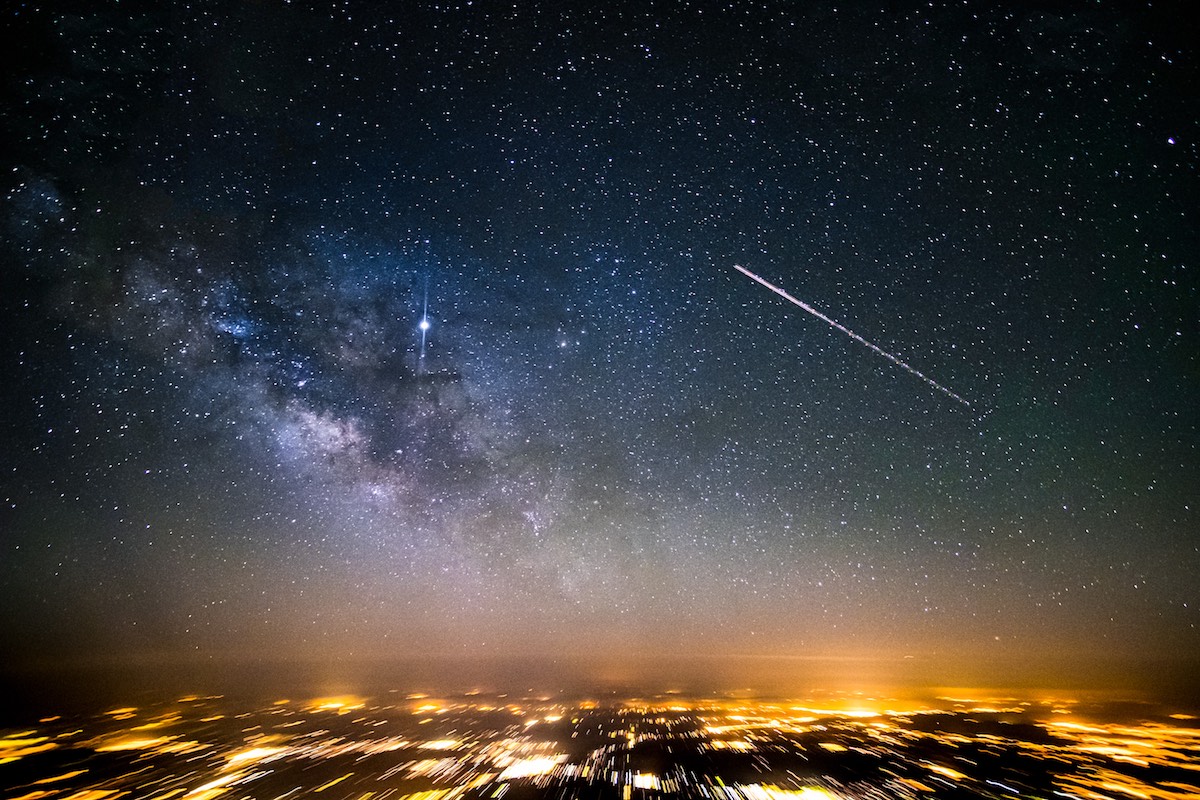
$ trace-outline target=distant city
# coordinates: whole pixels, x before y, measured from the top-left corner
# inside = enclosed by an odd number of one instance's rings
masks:
[[[936,703],[914,703],[856,694],[825,695],[820,701],[792,702],[659,695],[651,698],[566,699],[549,694],[468,694],[449,697],[394,691],[375,697],[282,698],[254,705],[221,696],[187,696],[149,706],[112,708],[103,713],[55,716],[0,732],[0,792],[6,800],[144,798],[189,800],[308,797],[409,800],[696,797],[706,800],[815,800],[839,798],[1192,798],[1200,797],[1200,720],[1188,713],[1165,714],[1135,722],[1098,719],[1083,703],[1067,697],[940,697]]]

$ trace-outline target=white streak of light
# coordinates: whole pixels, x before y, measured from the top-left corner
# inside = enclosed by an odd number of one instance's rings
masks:
[[[899,358],[882,349],[816,309],[743,267],[735,264],[735,269],[797,306],[864,345],[873,351],[955,400],[969,407],[970,403],[959,395],[920,372]]]

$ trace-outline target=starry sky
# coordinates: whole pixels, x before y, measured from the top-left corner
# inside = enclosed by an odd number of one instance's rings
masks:
[[[636,658],[648,656],[915,663],[928,681],[967,663],[986,681],[1017,665],[1106,663],[1093,674],[1151,681],[1142,665],[1200,660],[1200,517],[1197,177],[1200,106],[1196,27],[1164,3],[659,2],[232,3],[31,3],[5,10],[4,133],[0,383],[0,646],[15,663],[179,663],[228,658]],[[741,264],[962,398],[962,403],[733,269]]]

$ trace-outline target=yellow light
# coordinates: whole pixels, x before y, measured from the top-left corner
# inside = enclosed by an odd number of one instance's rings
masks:
[[[1151,795],[1133,788],[1125,784],[1105,781],[1101,785],[1102,787],[1111,790],[1120,792],[1144,800],[1150,800]]]
[[[342,714],[361,709],[365,707],[365,699],[352,695],[342,695],[317,698],[310,701],[307,707],[309,711],[333,711]]]
[[[566,756],[560,755],[547,757],[538,757],[516,760],[504,769],[500,774],[498,780],[504,781],[547,774],[554,770],[557,766],[565,760]]]
[[[962,781],[965,777],[965,775],[953,769],[939,765],[926,763],[927,768],[933,772],[940,774],[954,781]]]
[[[95,748],[96,752],[117,752],[121,751],[149,749],[165,745],[173,741],[173,738],[163,737],[144,738],[128,737],[114,739]]]
[[[839,800],[839,796],[821,787],[803,787],[799,789],[783,789],[774,785],[749,784],[741,787],[741,794],[750,800]]]
[[[652,790],[656,791],[661,788],[661,782],[658,776],[650,773],[639,773],[633,776],[632,784],[635,788]]]
[[[8,751],[6,752],[0,752],[0,764],[10,763],[26,756],[54,749],[58,746],[53,743],[45,743],[28,748]]]
[[[425,749],[436,750],[450,750],[459,747],[461,743],[459,740],[451,739],[443,739],[441,740],[436,740],[424,743],[420,746]]]
[[[218,796],[226,791],[228,785],[244,777],[247,773],[241,772],[236,772],[221,776],[186,793],[183,797],[195,800],[205,800]]]
[[[914,779],[908,778],[896,778],[899,782],[907,785],[919,791],[932,793],[935,791],[933,788]]]
[[[87,772],[89,770],[84,769],[82,770],[75,770],[59,775],[34,781],[32,785],[42,785],[67,780]]]
[[[792,795],[800,800],[837,800],[837,796],[827,790],[815,787],[805,787],[796,792]],[[783,793],[777,793],[776,797],[783,796]]]
[[[225,768],[228,769],[238,767],[244,764],[266,760],[285,751],[284,747],[255,747],[234,753],[228,757]]]
[[[741,752],[751,751],[754,747],[752,743],[746,741],[736,740],[714,740],[710,742],[710,747],[715,750],[731,750]]]
[[[332,780],[315,789],[314,792],[322,792],[351,777],[354,773],[350,772],[338,778]]]
[[[26,747],[47,741],[48,737],[43,736],[39,737],[31,736],[33,731],[15,735],[11,737],[0,739],[0,750],[25,748]]]

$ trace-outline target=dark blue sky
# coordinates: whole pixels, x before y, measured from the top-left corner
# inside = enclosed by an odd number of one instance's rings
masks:
[[[1197,506],[1197,67],[1194,30],[1161,4],[828,3],[372,4],[32,5],[6,16],[13,49],[5,85],[3,422],[0,641],[21,662],[276,657],[637,655],[651,653],[917,659],[932,682],[947,665],[1195,658],[1200,647]],[[967,408],[733,270],[748,267],[966,399]],[[430,327],[423,360],[418,326],[427,304]]]

